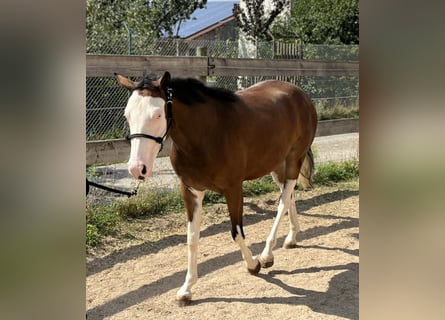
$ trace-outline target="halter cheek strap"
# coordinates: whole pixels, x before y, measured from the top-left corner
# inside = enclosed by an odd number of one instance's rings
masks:
[[[169,88],[167,88],[167,94],[166,92],[167,99],[167,103],[166,101],[167,107],[166,114],[167,122],[167,126],[165,134],[161,137],[156,137],[148,134],[142,133],[140,133],[130,134],[126,136],[126,140],[130,140],[134,138],[145,138],[153,140],[161,146],[159,153],[163,148],[163,143],[165,138],[169,131],[171,124],[173,116],[172,111],[172,101],[173,89]]]

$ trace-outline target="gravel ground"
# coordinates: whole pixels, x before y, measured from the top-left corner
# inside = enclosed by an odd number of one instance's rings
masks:
[[[175,303],[176,292],[184,281],[187,263],[186,215],[183,211],[154,216],[149,219],[135,219],[122,226],[122,232],[127,232],[133,236],[117,239],[109,237],[101,251],[87,256],[86,301],[88,320],[166,319],[171,320],[209,319],[216,320],[268,320],[272,319],[295,320],[323,320],[358,319],[359,301],[358,291],[359,249],[359,207],[358,181],[320,188],[295,193],[301,229],[297,236],[298,246],[294,249],[283,249],[282,244],[290,227],[286,216],[279,226],[274,265],[267,269],[262,269],[257,276],[250,275],[246,270],[239,248],[231,239],[227,207],[223,203],[204,207],[198,258],[198,281],[193,288],[193,301],[189,307],[178,308]],[[278,191],[258,197],[244,199],[244,216],[246,243],[254,255],[260,254],[276,214]]]

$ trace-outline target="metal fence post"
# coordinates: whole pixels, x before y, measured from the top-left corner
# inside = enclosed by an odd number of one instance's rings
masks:
[[[123,26],[124,26],[128,34],[128,54],[131,55],[132,53],[132,34],[131,30],[125,22],[123,22]]]
[[[196,55],[199,56],[207,56],[207,47],[203,47],[199,46],[196,49]],[[208,82],[207,81],[207,76],[199,76],[198,79],[204,83]]]

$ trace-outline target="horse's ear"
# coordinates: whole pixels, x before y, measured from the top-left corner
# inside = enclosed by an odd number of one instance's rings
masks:
[[[115,76],[120,86],[121,86],[131,91],[134,90],[134,89],[136,85],[134,82],[127,78],[123,76],[116,73],[114,73]]]
[[[165,91],[169,87],[171,78],[170,74],[167,70],[163,75],[160,80],[160,84],[161,88]]]

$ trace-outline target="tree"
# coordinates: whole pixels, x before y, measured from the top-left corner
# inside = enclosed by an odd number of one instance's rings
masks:
[[[273,37],[270,31],[270,28],[275,19],[282,11],[284,6],[289,1],[283,0],[272,0],[270,13],[269,11],[266,15],[265,8],[265,0],[244,0],[245,8],[243,8],[239,5],[235,5],[233,11],[236,20],[239,27],[244,33],[248,39],[252,41],[261,40],[272,40]]]
[[[294,37],[300,38],[304,43],[319,44],[359,44],[359,15],[358,0],[292,0],[291,5],[291,17],[282,19],[273,27],[273,34],[277,37],[281,37],[285,38]]]
[[[191,1],[183,0],[135,0],[131,1],[121,0],[86,0],[86,22],[87,50],[94,49],[95,46],[100,47],[101,43],[106,43],[125,36],[136,37],[140,40],[158,38],[165,34],[172,37],[176,23],[189,19],[191,14],[198,8],[204,8],[208,0],[195,0]]]
[[[154,10],[155,16],[153,20],[158,22],[157,27],[157,36],[159,37],[164,31],[170,36],[177,36],[181,23],[189,19],[192,13],[197,9],[201,9],[205,7],[207,0],[196,0],[192,1],[176,0],[164,1],[166,0],[149,0],[145,2]],[[174,31],[173,29],[178,23],[178,27]]]

